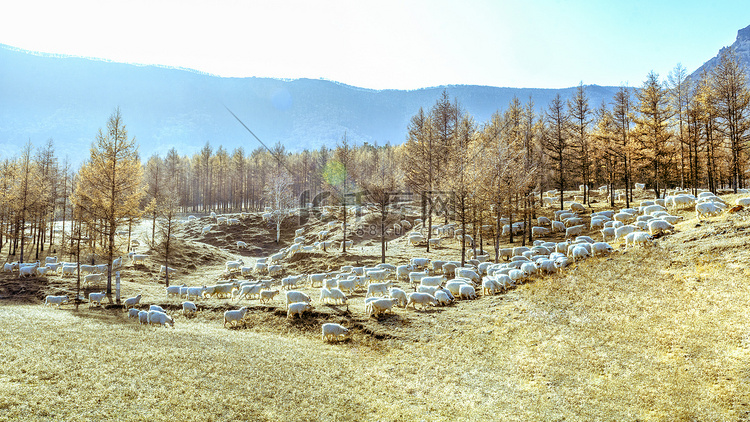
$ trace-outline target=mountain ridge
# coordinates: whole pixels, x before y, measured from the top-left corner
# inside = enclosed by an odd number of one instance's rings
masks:
[[[498,87],[482,85],[447,85],[409,90],[363,88],[325,79],[282,79],[276,78],[219,76],[193,69],[157,65],[129,64],[108,60],[28,51],[0,43],[0,158],[14,156],[28,139],[37,147],[52,138],[59,157],[69,156],[73,165],[77,166],[88,156],[87,152],[100,128],[104,128],[110,114],[119,106],[130,135],[139,142],[142,159],[154,154],[163,155],[174,146],[181,155],[195,155],[208,141],[215,149],[220,145],[230,151],[241,146],[247,154],[260,146],[226,109],[231,110],[268,146],[280,142],[290,151],[334,147],[344,134],[353,144],[399,144],[405,141],[410,118],[421,108],[429,110],[445,90],[479,123],[489,120],[494,112],[503,111],[514,96],[524,103],[532,99],[537,113],[543,112],[553,97],[559,93],[565,101],[570,98],[577,87],[555,89]],[[603,102],[610,104],[614,93],[621,87],[585,85],[591,108],[597,108]],[[737,42],[727,48],[735,48],[738,43],[749,53],[741,59],[750,64],[750,26],[738,31]],[[705,63],[693,75],[717,60],[718,56]]]

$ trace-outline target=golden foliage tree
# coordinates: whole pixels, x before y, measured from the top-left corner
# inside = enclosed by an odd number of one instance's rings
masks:
[[[92,227],[107,240],[106,246],[108,263],[107,294],[111,301],[112,261],[115,250],[115,234],[118,227],[141,213],[139,206],[144,195],[143,170],[138,154],[135,138],[129,139],[119,108],[108,119],[106,132],[100,129],[90,151],[91,156],[81,167],[75,190],[71,201],[82,210],[85,219],[92,222],[101,221],[103,224],[93,224]]]

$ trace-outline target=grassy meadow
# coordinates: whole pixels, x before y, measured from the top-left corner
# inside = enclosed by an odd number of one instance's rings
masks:
[[[425,311],[397,309],[394,315],[366,321],[370,330],[355,329],[351,339],[334,345],[321,342],[318,324],[286,320],[282,312],[255,312],[247,328],[227,329],[221,325],[221,309],[207,309],[190,321],[177,314],[175,329],[140,326],[119,309],[47,308],[41,305],[9,301],[0,302],[0,420],[86,421],[101,420],[144,421],[231,421],[242,420],[309,421],[373,420],[392,421],[571,421],[739,421],[750,417],[750,217],[746,210],[701,222],[688,215],[675,234],[658,239],[653,247],[620,250],[609,257],[591,258],[567,269],[563,274],[537,278],[507,293]]]

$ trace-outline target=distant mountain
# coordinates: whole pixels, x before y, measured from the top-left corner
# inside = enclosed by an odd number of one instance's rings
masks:
[[[690,75],[690,78],[694,80],[698,79],[704,70],[709,71],[718,65],[721,54],[728,49],[734,49],[740,62],[744,64],[747,70],[750,71],[750,26],[749,26],[742,29],[738,30],[737,37],[734,43],[730,46],[721,48],[716,56],[707,61]]]
[[[37,147],[52,138],[59,157],[69,156],[75,166],[88,156],[88,148],[115,108],[120,108],[130,136],[139,142],[142,159],[155,153],[163,154],[173,146],[182,154],[192,155],[208,142],[215,148],[222,144],[229,151],[241,145],[247,153],[260,146],[228,112],[229,107],[267,146],[280,142],[292,151],[335,146],[345,132],[350,141],[357,143],[399,144],[404,141],[409,120],[420,108],[430,109],[445,88],[480,123],[489,119],[494,111],[504,109],[515,94],[524,103],[531,97],[540,112],[558,92],[565,99],[570,98],[575,88],[555,89],[506,88],[460,85],[411,90],[368,90],[324,80],[284,80],[265,78],[224,78],[183,69],[133,65],[82,58],[37,54],[0,45],[0,158],[14,155],[28,139]],[[591,106],[598,107],[603,101],[610,102],[618,87],[586,86]]]

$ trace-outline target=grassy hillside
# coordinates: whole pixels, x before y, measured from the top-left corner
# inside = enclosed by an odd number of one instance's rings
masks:
[[[221,327],[221,311],[235,306],[222,301],[206,306],[194,320],[176,315],[175,329],[139,326],[121,310],[65,306],[61,309],[4,300],[0,309],[0,358],[5,365],[0,377],[0,420],[9,420],[387,420],[492,420],[515,421],[592,420],[725,421],[746,420],[750,414],[750,314],[750,265],[750,213],[743,211],[699,223],[689,212],[675,234],[659,239],[653,247],[618,251],[610,257],[589,259],[555,276],[539,277],[507,293],[423,311],[397,309],[392,317],[365,318],[359,298],[352,300],[350,315],[340,307],[316,306],[316,312],[304,320],[287,321],[279,301],[269,306],[253,305],[248,328],[226,329]],[[342,320],[354,327],[352,339],[338,344],[324,344],[319,337],[320,322]],[[164,289],[138,277],[132,283],[148,290],[155,304],[165,300],[153,298]],[[207,275],[198,271],[188,285]]]

